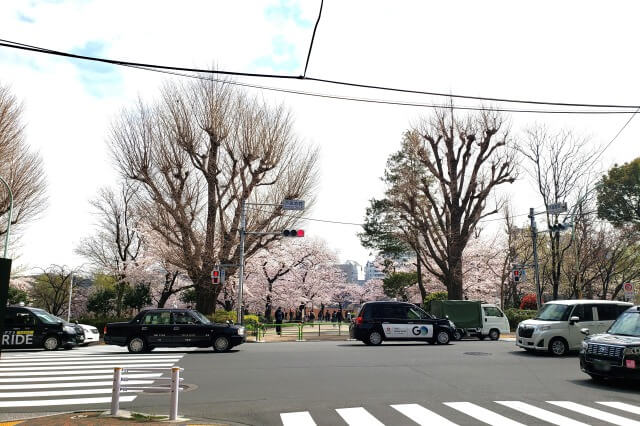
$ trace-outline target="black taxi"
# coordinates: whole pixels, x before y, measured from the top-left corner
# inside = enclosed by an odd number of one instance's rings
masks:
[[[368,345],[378,345],[385,341],[423,341],[441,344],[448,344],[455,332],[455,325],[447,319],[439,319],[435,318],[415,305],[404,302],[380,302],[368,302],[362,305],[359,312],[350,325],[350,337],[359,340]]]
[[[129,352],[136,353],[147,352],[157,347],[212,347],[217,352],[224,352],[229,350],[233,347],[244,343],[246,339],[244,327],[230,324],[214,323],[198,311],[189,309],[150,309],[141,312],[129,322],[109,323],[104,327],[104,343],[114,345],[127,346]]]
[[[640,306],[634,306],[623,312],[610,327],[606,333],[589,335],[589,330],[584,328],[580,331],[587,336],[582,343],[579,356],[581,369],[595,380],[599,381],[608,378],[640,380]]]
[[[4,333],[2,337],[2,349],[14,349],[43,348],[47,350],[55,350],[61,347],[69,349],[77,344],[79,339],[83,340],[84,334],[79,336],[74,326],[41,309],[30,307],[6,306]]]

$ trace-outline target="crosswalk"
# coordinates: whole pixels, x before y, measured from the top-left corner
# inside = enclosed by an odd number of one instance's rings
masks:
[[[154,353],[135,355],[113,346],[95,346],[67,351],[45,352],[3,352],[0,362],[0,411],[10,408],[31,407],[44,407],[109,404],[111,400],[113,373],[114,367],[133,368],[168,368],[176,365],[185,354],[177,352]],[[135,371],[125,375],[126,380],[122,383],[131,386],[140,386],[151,385],[159,378],[163,376],[163,371]],[[120,402],[126,403],[135,400],[141,390],[137,389],[121,392]]]
[[[496,426],[521,426],[535,424],[570,426],[585,426],[599,424],[626,426],[640,426],[640,406],[623,402],[603,401],[580,403],[565,401],[526,402],[520,401],[493,401],[488,403],[456,402],[445,402],[441,404],[429,404],[429,409],[417,403],[395,404],[388,406],[401,416],[390,424],[410,423],[425,426],[455,426],[461,424],[486,424]],[[364,407],[337,408],[335,411],[345,424],[351,426],[381,426],[385,424]],[[283,426],[317,426],[316,419],[321,425],[327,421],[319,414],[315,419],[309,411],[298,412],[279,413]]]

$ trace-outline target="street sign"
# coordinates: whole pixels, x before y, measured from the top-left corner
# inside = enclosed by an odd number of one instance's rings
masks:
[[[285,210],[304,210],[305,206],[305,201],[303,200],[283,200],[282,203],[282,208]]]
[[[627,282],[623,284],[623,286],[624,296],[626,300],[633,300],[635,295],[633,283]]]
[[[561,202],[559,203],[554,203],[550,204],[547,208],[547,213],[556,215],[559,214],[563,213],[567,211],[567,203],[565,202]]]

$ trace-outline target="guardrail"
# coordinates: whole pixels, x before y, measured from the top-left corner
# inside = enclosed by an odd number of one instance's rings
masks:
[[[169,420],[177,420],[178,414],[178,396],[180,391],[184,389],[178,385],[184,380],[180,377],[180,371],[184,371],[181,367],[161,368],[132,368],[114,367],[112,395],[110,415],[115,416],[118,414],[119,408],[120,392],[125,392],[131,390],[168,390],[170,393],[170,409]],[[171,371],[171,377],[163,377],[152,379],[155,381],[170,381],[167,386],[133,386],[121,385],[129,379],[125,374],[130,373],[151,372],[149,371]]]
[[[296,341],[304,341],[305,334],[315,336],[337,336],[348,335],[349,323],[333,322],[307,322],[305,323],[284,323],[280,324],[272,323],[260,323],[251,328],[256,342],[264,342],[265,335],[277,335],[277,326],[281,329],[280,335],[285,336],[296,336]]]

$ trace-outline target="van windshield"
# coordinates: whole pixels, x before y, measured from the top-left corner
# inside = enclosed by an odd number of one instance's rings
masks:
[[[47,312],[43,310],[39,309],[33,309],[32,312],[34,314],[42,321],[45,323],[50,324],[58,324],[64,321]]]
[[[628,336],[640,337],[640,313],[636,312],[628,312],[621,314],[618,318],[613,324],[608,331],[609,334]]]
[[[571,306],[567,305],[552,303],[554,304],[545,304],[540,310],[538,315],[534,318],[538,320],[553,321],[565,321],[569,318],[569,314],[571,310]]]

